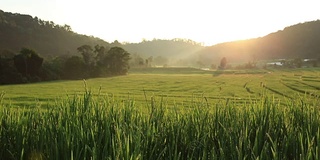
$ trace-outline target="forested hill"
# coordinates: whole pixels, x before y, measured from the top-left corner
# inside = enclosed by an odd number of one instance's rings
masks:
[[[159,39],[155,39],[151,41],[146,41],[146,40],[139,43],[129,43],[124,45],[124,48],[128,51],[133,53],[135,52],[142,55],[143,56],[153,56],[153,57],[157,56],[161,56],[175,58],[192,54],[204,48],[201,44],[191,40],[183,39],[177,39],[167,40]]]
[[[238,61],[243,62],[249,61],[253,59],[275,59],[282,58],[286,59],[303,58],[320,58],[320,20],[302,23],[290,26],[276,32],[270,34],[263,37],[253,39],[238,41],[223,43],[208,47],[199,52],[198,52],[200,59],[203,63],[208,64],[214,63],[218,64],[222,57],[226,57],[230,62],[234,62]]]
[[[101,39],[78,34],[72,31],[70,26],[66,25],[58,25],[51,21],[44,21],[32,16],[6,12],[0,10],[0,50],[9,50],[15,52],[20,51],[22,47],[32,48],[34,50],[38,53],[43,56],[52,56],[69,54],[73,54],[77,53],[77,48],[82,45],[86,44],[91,45],[97,45],[108,46],[109,44]]]
[[[173,39],[169,40],[159,39],[154,39],[150,41],[145,40],[139,43],[128,43],[123,45],[123,48],[132,54],[133,61],[141,61],[139,57],[142,57],[149,60],[151,63],[151,65],[155,65],[157,66],[161,65],[186,66],[194,64],[196,62],[194,58],[195,53],[203,49],[204,47],[203,45],[194,41],[186,39]]]

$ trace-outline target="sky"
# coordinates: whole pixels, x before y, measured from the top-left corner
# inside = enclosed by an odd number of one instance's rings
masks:
[[[6,12],[25,14],[62,25],[66,24],[71,26],[72,30],[77,33],[98,37],[109,42],[115,41],[137,43],[143,40],[182,38],[192,40],[207,45],[211,45],[224,42],[254,38],[261,37],[289,26],[296,24],[320,19],[320,13],[318,9],[319,4],[319,0],[0,0],[0,9]]]

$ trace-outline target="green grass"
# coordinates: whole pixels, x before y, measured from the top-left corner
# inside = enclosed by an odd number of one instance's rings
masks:
[[[260,99],[263,94],[273,95],[277,99],[285,100],[287,98],[294,98],[298,95],[313,94],[310,98],[314,98],[319,95],[320,82],[320,70],[313,69],[295,70],[280,70],[268,71],[264,70],[242,71],[205,71],[189,68],[147,68],[145,69],[135,69],[125,76],[106,78],[99,78],[86,80],[88,87],[92,89],[96,94],[101,87],[100,93],[103,94],[116,97],[123,100],[132,99],[139,105],[145,105],[145,94],[148,96],[153,96],[157,99],[162,97],[173,105],[189,106],[199,98],[206,97],[209,102],[214,103],[226,99],[236,99],[239,103],[243,103],[249,99]],[[0,86],[0,91],[5,92],[3,103],[11,106],[30,107],[41,106],[46,107],[48,101],[51,103],[58,99],[63,98],[67,95],[82,94],[84,86],[83,80],[69,81],[47,82],[34,84],[14,85]]]
[[[284,107],[276,100],[265,96],[259,101],[249,101],[245,104],[239,106],[232,100],[222,101],[216,104],[198,103],[188,110],[179,110],[178,106],[168,109],[168,105],[163,101],[156,102],[152,97],[147,97],[152,101],[146,106],[147,110],[142,110],[136,106],[135,101],[120,101],[111,97],[101,96],[92,96],[91,92],[87,92],[80,96],[72,97],[64,101],[60,101],[46,110],[39,108],[14,108],[1,106],[0,111],[1,126],[0,131],[0,159],[175,159],[289,159],[319,159],[320,128],[320,109],[318,105],[312,105],[305,103],[305,98],[288,101]]]

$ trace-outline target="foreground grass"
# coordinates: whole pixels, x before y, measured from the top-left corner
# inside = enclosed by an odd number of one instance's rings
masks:
[[[143,107],[149,110],[140,110],[133,100],[129,99],[125,101],[106,96],[92,96],[91,92],[86,91],[84,95],[69,98],[56,104],[48,110],[37,108],[16,108],[1,106],[0,117],[1,124],[0,133],[0,159],[7,159],[318,159],[320,152],[319,146],[320,142],[320,110],[318,100],[314,98],[314,105],[305,102],[304,98],[286,101],[284,106],[277,101],[266,97],[259,101],[248,101],[244,104],[239,106],[229,99],[215,104],[208,104],[205,97],[203,103],[198,103],[188,110],[167,109],[167,103],[161,99],[148,98],[150,103]]]

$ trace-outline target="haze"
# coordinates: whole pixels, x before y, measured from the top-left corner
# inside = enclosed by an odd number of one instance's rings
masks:
[[[2,0],[0,3],[0,9],[9,12],[25,14],[36,16],[41,19],[55,22],[57,24],[67,24],[71,26],[73,31],[82,34],[95,36],[110,42],[117,40],[121,42],[139,42],[144,39],[149,40],[156,38],[161,39],[184,38],[203,43],[205,45],[210,45],[223,42],[260,37],[284,28],[285,27],[295,24],[319,19],[320,13],[317,6],[319,2],[315,0],[307,0],[303,1],[293,0],[284,0],[280,1],[274,0],[263,1],[245,0],[240,1],[234,0],[225,0],[221,1],[211,0],[159,0],[155,1],[147,0],[93,0],[89,1],[81,0]]]

